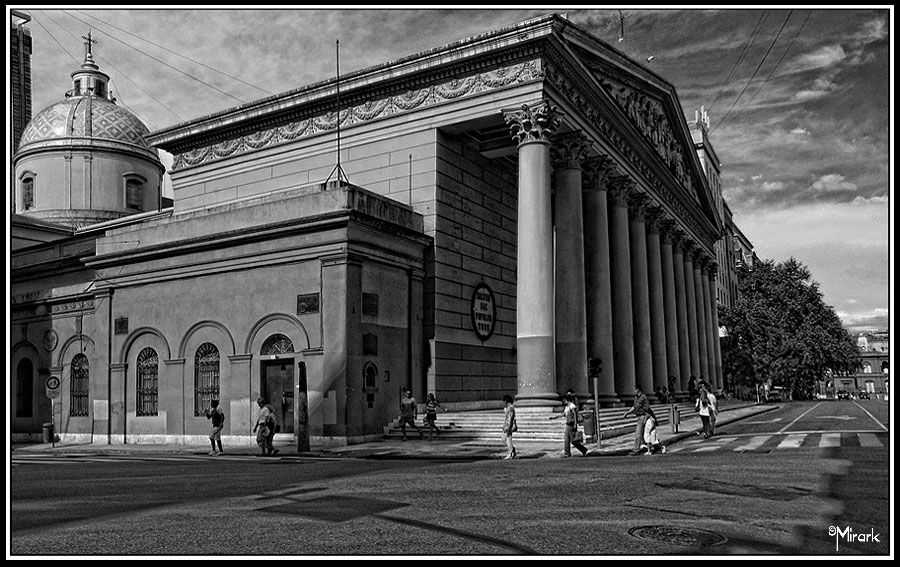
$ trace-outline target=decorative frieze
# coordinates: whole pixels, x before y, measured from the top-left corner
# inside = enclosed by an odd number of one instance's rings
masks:
[[[558,109],[547,101],[543,101],[533,105],[523,105],[520,110],[504,112],[504,118],[510,129],[510,135],[519,145],[529,142],[549,142],[559,126],[560,120]]]
[[[536,59],[418,89],[375,101],[368,101],[341,111],[339,119],[336,112],[330,112],[281,125],[175,155],[172,169],[176,170],[278,145],[336,130],[339,120],[342,128],[373,120],[400,114],[517,84],[543,79],[544,74],[540,60]]]

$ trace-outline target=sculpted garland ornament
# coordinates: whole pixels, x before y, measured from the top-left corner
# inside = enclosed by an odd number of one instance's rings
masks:
[[[415,90],[377,101],[368,101],[340,112],[340,123],[342,127],[410,111],[511,85],[543,79],[544,75],[540,60],[533,60]],[[199,165],[212,161],[273,146],[302,138],[336,130],[339,119],[334,111],[322,115],[308,118],[197,149],[175,155],[173,170]]]

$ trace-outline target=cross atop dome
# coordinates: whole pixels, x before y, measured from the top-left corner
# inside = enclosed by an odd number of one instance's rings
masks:
[[[97,69],[99,68],[94,61],[92,53],[92,44],[98,43],[98,41],[92,38],[92,33],[90,30],[87,36],[81,36],[84,41],[85,51],[85,57],[83,65],[82,63],[82,68],[90,68]]]

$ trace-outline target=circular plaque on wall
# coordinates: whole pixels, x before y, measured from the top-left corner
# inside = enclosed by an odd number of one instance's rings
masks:
[[[486,284],[482,282],[475,287],[471,301],[471,317],[473,329],[480,340],[485,341],[491,337],[495,329],[496,317],[496,303],[494,295],[490,287]]]

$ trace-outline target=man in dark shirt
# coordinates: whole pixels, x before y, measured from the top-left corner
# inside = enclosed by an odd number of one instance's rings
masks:
[[[640,385],[635,383],[635,395],[632,409],[627,412],[623,417],[627,417],[633,413],[637,418],[635,433],[633,454],[639,454],[644,436],[644,427],[647,419],[650,406],[649,402]]]

